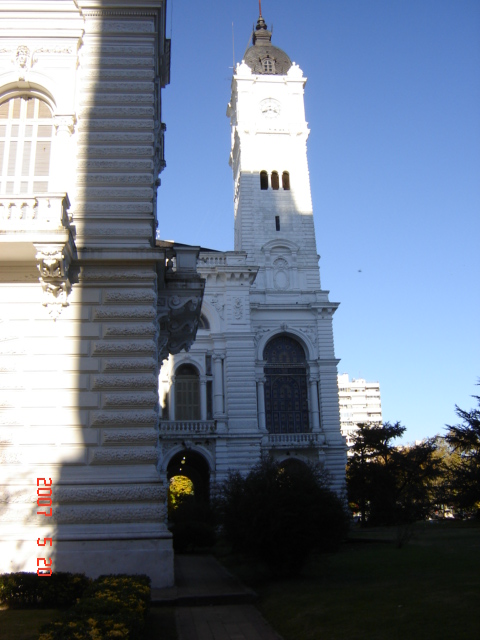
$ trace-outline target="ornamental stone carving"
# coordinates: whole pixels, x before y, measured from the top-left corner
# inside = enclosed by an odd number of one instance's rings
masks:
[[[74,255],[74,246],[72,240],[65,243],[51,244],[35,243],[37,265],[40,275],[39,280],[42,286],[43,292],[43,305],[47,308],[50,315],[55,319],[59,316],[63,307],[68,306],[68,298],[71,288],[71,283],[69,277],[69,271],[71,262]]]
[[[233,309],[233,313],[236,320],[238,320],[242,319],[243,315],[243,302],[241,298],[238,297],[234,299]]]
[[[183,350],[188,351],[195,339],[201,311],[205,282],[196,271],[199,247],[177,247],[173,246],[170,251],[166,251],[167,267],[163,273],[158,269],[157,332],[158,356],[160,364],[169,354],[176,354]],[[175,271],[173,267],[173,258],[175,258]]]
[[[260,341],[266,333],[272,332],[272,329],[270,328],[263,327],[259,326],[256,331],[254,338],[254,342],[256,347]]]
[[[27,74],[28,70],[31,65],[31,55],[30,51],[28,47],[24,45],[20,45],[17,49],[15,59],[15,64],[17,68],[19,75],[19,80],[24,80]]]
[[[317,346],[317,331],[316,326],[310,325],[303,329],[303,331],[314,345]]]
[[[74,130],[74,126],[76,121],[75,116],[69,115],[55,115],[54,118],[54,124],[57,134],[67,133],[69,137],[73,134]]]
[[[219,316],[223,321],[224,317],[224,307],[223,296],[222,296],[218,294],[215,294],[211,296],[209,300],[213,307],[217,310]]]

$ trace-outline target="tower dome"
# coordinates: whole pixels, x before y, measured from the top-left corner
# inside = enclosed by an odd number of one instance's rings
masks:
[[[244,56],[244,61],[250,68],[254,74],[279,75],[285,75],[293,64],[288,55],[281,49],[272,45],[271,40],[272,33],[267,30],[267,26],[261,14],[260,13],[252,39],[252,46],[248,48]]]

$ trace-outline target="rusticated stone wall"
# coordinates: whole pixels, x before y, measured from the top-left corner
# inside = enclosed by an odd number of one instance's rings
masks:
[[[2,247],[9,248],[0,257],[0,462],[0,571],[37,571],[37,557],[51,558],[53,570],[81,571],[93,576],[103,573],[149,573],[155,586],[166,586],[173,582],[173,555],[170,535],[165,524],[165,486],[158,472],[158,398],[159,334],[157,303],[164,276],[165,252],[155,246],[155,182],[164,163],[159,91],[168,79],[168,53],[164,36],[164,4],[161,0],[98,2],[88,0],[28,3],[23,10],[0,0],[0,53],[8,62],[5,73],[0,72],[0,102],[14,86],[27,96],[31,93],[50,104],[55,124],[49,192],[41,196],[42,211],[50,210],[50,202],[63,202],[54,221],[43,215],[41,224],[31,216],[12,227],[11,219],[0,221]],[[51,479],[51,515],[38,506],[37,478]],[[51,547],[39,549],[36,539],[53,538]],[[18,64],[15,55],[19,47],[26,53]],[[36,194],[27,194],[34,210]]]

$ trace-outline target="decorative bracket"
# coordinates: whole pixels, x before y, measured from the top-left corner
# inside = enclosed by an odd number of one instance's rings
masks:
[[[160,364],[171,354],[178,354],[182,349],[188,351],[195,339],[201,311],[205,282],[198,274],[195,268],[199,247],[179,247],[177,252],[174,244],[173,248],[176,254],[176,269],[173,271],[172,260],[169,261],[163,279],[159,273],[159,283],[157,304],[158,354]]]
[[[71,288],[71,283],[69,277],[69,271],[71,262],[74,256],[74,243],[70,240],[64,243],[35,243],[37,265],[40,275],[39,280],[42,286],[43,292],[43,304],[48,310],[50,315],[55,319],[59,316],[63,307],[68,306],[68,298]]]

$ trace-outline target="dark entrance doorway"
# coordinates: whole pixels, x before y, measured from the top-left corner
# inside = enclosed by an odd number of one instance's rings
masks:
[[[209,495],[210,473],[208,463],[202,455],[189,449],[185,449],[174,455],[167,468],[167,476],[169,484],[168,507],[168,513],[169,527],[173,534],[173,547],[175,551],[180,553],[210,546],[215,542],[215,534],[212,517],[209,505]]]
[[[170,483],[173,478],[180,477],[184,477],[189,479],[193,486],[193,494],[195,501],[199,502],[208,503],[209,499],[210,472],[208,464],[202,455],[192,450],[185,449],[174,455],[170,461],[167,470],[167,478]],[[190,483],[184,483],[186,486]]]

